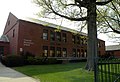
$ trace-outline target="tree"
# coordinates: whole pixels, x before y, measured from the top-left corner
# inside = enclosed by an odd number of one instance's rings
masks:
[[[112,2],[104,6],[104,8],[102,7],[98,7],[97,10],[97,20],[98,32],[100,33],[104,33],[109,37],[109,41],[116,43],[119,43],[120,45],[120,36],[119,38],[120,30],[120,4],[118,0],[113,0]]]
[[[47,16],[54,18],[58,17],[62,17],[72,21],[87,21],[88,37],[87,55],[87,62],[86,69],[91,70],[93,70],[95,66],[96,61],[95,60],[96,56],[97,58],[97,36],[96,19],[96,15],[97,17],[96,10],[96,5],[100,5],[102,6],[107,4],[113,0],[97,0],[99,1],[95,0],[68,0],[70,1],[66,0],[34,0],[34,1],[41,9],[43,11],[39,13],[40,16],[42,12],[42,15],[44,15],[44,17],[49,17]]]

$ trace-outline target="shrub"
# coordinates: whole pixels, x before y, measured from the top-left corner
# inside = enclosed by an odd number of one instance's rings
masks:
[[[29,57],[25,60],[27,61],[29,65],[39,65],[44,64],[43,59],[42,57]]]
[[[29,52],[22,52],[21,55],[24,60],[24,64],[29,65],[30,63],[31,62],[32,62],[35,56],[35,55]]]
[[[46,60],[46,64],[57,64],[58,62],[59,61],[55,58],[49,58]]]
[[[24,61],[22,57],[19,55],[8,55],[2,58],[2,60],[3,64],[9,67],[21,66],[24,65]]]
[[[56,64],[61,62],[56,59],[57,58],[53,58],[41,57],[27,57],[26,61],[29,62],[26,64],[33,65],[38,65],[51,64]]]

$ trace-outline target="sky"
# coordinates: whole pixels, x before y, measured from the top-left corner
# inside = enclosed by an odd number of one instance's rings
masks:
[[[36,5],[32,3],[32,0],[0,0],[0,12],[1,10],[0,15],[0,36],[1,36],[4,30],[5,26],[9,13],[10,12],[14,14],[16,16],[22,18],[28,18],[26,17],[33,18],[37,18],[37,16],[35,15],[39,10],[39,9]],[[99,38],[106,41],[106,45],[111,45],[114,43],[108,42],[108,37],[104,34],[102,34],[98,36]],[[74,29],[76,29],[73,24],[73,26],[69,25],[71,24],[64,23],[63,26],[68,27],[74,27]],[[54,21],[54,23],[59,24],[61,23],[58,21]]]

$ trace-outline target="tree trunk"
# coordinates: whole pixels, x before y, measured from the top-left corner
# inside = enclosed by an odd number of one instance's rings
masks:
[[[88,8],[87,7],[88,11],[87,9],[88,17],[87,21],[88,23],[88,29],[87,27],[88,31],[88,38],[87,53],[87,63],[85,68],[90,71],[90,70],[94,70],[96,66],[95,67],[96,60],[95,62],[95,58],[97,58],[97,34],[96,19],[96,15],[97,17],[96,10],[96,6],[95,1],[97,0],[90,0]]]

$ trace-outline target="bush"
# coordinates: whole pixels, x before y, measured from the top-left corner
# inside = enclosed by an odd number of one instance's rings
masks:
[[[56,59],[57,58],[52,58],[42,57],[27,57],[27,59],[26,60],[28,65],[38,65],[51,64],[56,64],[61,62]]]
[[[23,60],[22,56],[18,55],[8,55],[2,58],[2,63],[5,65],[9,67],[13,67],[20,66],[24,65],[24,58]]]
[[[32,62],[35,56],[35,55],[29,52],[22,52],[21,55],[24,60],[24,64],[27,65],[31,64],[29,63]]]
[[[60,62],[55,58],[49,58],[46,60],[46,64],[56,64]]]
[[[29,57],[25,60],[29,63],[26,64],[33,65],[39,65],[44,64],[43,59],[42,57]]]

